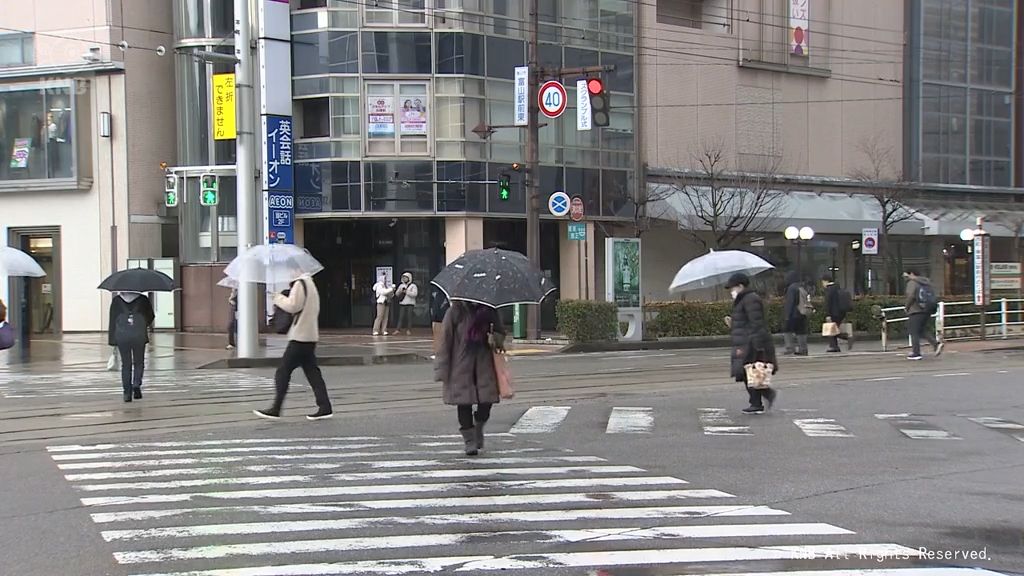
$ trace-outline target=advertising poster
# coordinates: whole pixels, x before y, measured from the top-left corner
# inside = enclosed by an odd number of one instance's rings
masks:
[[[401,116],[401,133],[405,135],[427,135],[427,109],[425,104],[421,98],[412,98],[403,100]]]
[[[32,138],[18,138],[14,140],[10,168],[27,168],[31,149]]]
[[[790,0],[790,29],[791,51],[791,55],[807,57],[809,53],[808,47],[809,43],[809,10],[810,0]]]
[[[370,96],[368,99],[368,133],[371,137],[378,136],[394,136],[395,132],[394,105],[394,96]]]
[[[640,240],[630,238],[613,238],[612,243],[612,266],[613,279],[611,299],[619,308],[641,308],[640,265]]]
[[[380,279],[383,274],[386,278],[388,286],[394,286],[393,270],[393,266],[378,266],[375,268],[374,283],[380,280]]]

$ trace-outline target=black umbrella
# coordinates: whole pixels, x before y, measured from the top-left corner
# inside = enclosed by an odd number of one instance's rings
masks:
[[[106,278],[97,288],[115,292],[167,292],[175,290],[175,284],[173,279],[161,272],[153,270],[140,268],[133,268],[119,271]]]
[[[433,279],[432,283],[440,288],[449,299],[473,302],[496,308],[518,304],[538,304],[557,287],[521,253],[498,249],[468,251],[449,265]]]

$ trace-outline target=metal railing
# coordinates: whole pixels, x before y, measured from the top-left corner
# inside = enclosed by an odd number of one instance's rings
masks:
[[[936,313],[932,315],[936,336],[942,341],[957,340],[984,339],[991,337],[1006,339],[1013,335],[1024,335],[1024,299],[1013,299],[1003,298],[994,301],[983,310],[972,301],[956,302],[940,302]],[[907,326],[908,318],[904,307],[889,307],[875,310],[882,323],[882,351],[888,351],[893,330]],[[907,340],[910,347],[910,336],[908,332]]]

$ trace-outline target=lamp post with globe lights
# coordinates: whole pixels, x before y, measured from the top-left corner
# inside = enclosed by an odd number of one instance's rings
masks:
[[[803,245],[807,243],[814,238],[815,232],[811,227],[805,226],[801,228],[794,226],[789,226],[784,231],[784,237],[797,246],[797,256],[796,267],[798,275],[802,278],[802,263],[801,265]]]

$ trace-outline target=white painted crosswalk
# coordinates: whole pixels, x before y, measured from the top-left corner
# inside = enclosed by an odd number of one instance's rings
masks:
[[[451,436],[204,439],[49,447],[50,457],[76,491],[118,564],[129,574],[155,576],[285,576],[454,573],[542,576],[560,568],[587,569],[589,574],[656,566],[667,574],[686,574],[686,567],[700,566],[700,574],[728,573],[740,576],[739,569],[780,576],[922,576],[918,551],[890,542],[869,542],[849,529],[810,519],[794,518],[785,510],[757,504],[718,490],[692,486],[684,479],[650,473],[638,466],[538,446],[517,434],[499,433],[490,435],[487,454],[466,459],[459,451],[461,439]],[[649,428],[649,420],[622,412],[616,426],[623,434]],[[820,559],[859,558],[859,571],[847,560],[843,570],[820,570]],[[942,568],[936,576],[995,575],[989,572]],[[778,569],[781,560],[791,572],[764,572]],[[340,455],[325,461],[323,454]]]
[[[0,380],[0,396],[11,399],[52,398],[77,399],[85,397],[119,395],[121,391],[120,373],[109,371],[84,371],[53,374],[42,374],[24,373],[12,374]],[[237,372],[223,371],[192,371],[185,379],[180,372],[152,370],[145,373],[143,388],[145,394],[158,396],[176,394],[203,396],[210,395],[268,394],[273,392],[274,386],[272,378]],[[302,387],[296,386],[294,392],[305,393]]]

